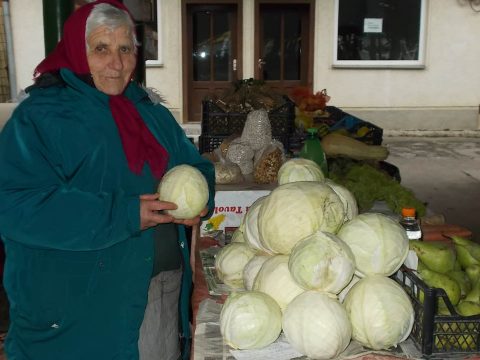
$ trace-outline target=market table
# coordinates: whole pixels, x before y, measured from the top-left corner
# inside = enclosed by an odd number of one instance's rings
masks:
[[[192,297],[193,319],[193,331],[194,335],[197,325],[197,316],[202,302],[209,299],[219,303],[223,303],[227,295],[221,296],[214,296],[210,295],[204,273],[200,256],[200,251],[214,246],[218,246],[218,242],[214,239],[209,237],[199,237],[193,241],[194,257],[192,260],[192,267],[194,270],[194,288]],[[382,360],[405,359],[405,357],[400,357],[392,355],[382,354],[366,354],[355,357],[349,357],[349,359],[362,360]],[[204,356],[202,359],[194,358],[195,348],[195,340],[194,338],[192,348],[192,360],[203,360],[208,358]],[[480,359],[480,357],[470,357],[470,359]],[[227,356],[226,360],[233,359],[233,357],[229,358]],[[216,358],[209,357],[209,359],[218,359]],[[218,360],[222,359],[220,356]]]

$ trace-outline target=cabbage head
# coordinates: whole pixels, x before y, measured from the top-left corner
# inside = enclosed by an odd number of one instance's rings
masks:
[[[355,275],[354,274],[351,280],[343,290],[338,294],[338,298],[341,303],[343,303],[346,296],[352,287],[361,279],[359,276]]]
[[[325,179],[325,183],[331,187],[340,198],[344,206],[345,212],[345,221],[351,220],[358,215],[358,207],[357,202],[353,194],[345,187],[329,179]]]
[[[271,296],[278,304],[283,311],[290,302],[298,295],[304,292],[304,291],[293,279],[288,268],[288,256],[284,255],[276,255],[266,260],[261,267],[254,281],[253,290],[264,292]]]
[[[230,243],[219,250],[215,257],[215,267],[218,278],[231,288],[234,289],[244,289],[243,276],[243,270],[245,266],[255,254],[254,250],[249,247],[246,243],[236,242],[234,243]]]
[[[306,181],[283,184],[274,189],[263,202],[259,214],[258,227],[262,244],[273,253],[280,254],[289,254],[297,242],[318,230],[336,233],[344,221],[344,207],[338,195],[327,185],[321,182]]]
[[[159,200],[171,202],[177,204],[177,209],[173,210],[165,210],[166,213],[178,219],[189,219],[194,218],[200,214],[207,204],[209,197],[208,183],[203,175],[199,170],[192,166],[184,164],[172,168],[165,174],[159,184],[158,188]]]
[[[318,231],[296,244],[289,257],[289,270],[294,280],[303,288],[307,290],[318,290],[338,294],[350,281],[355,271],[355,259],[349,247],[339,238],[333,234],[320,231]]]
[[[409,297],[397,282],[387,277],[379,275],[372,275],[364,278],[357,282],[350,290],[345,297],[344,304],[353,329],[352,337],[361,344],[374,350],[387,349],[393,347],[407,339],[412,329],[414,322],[414,311]]]
[[[256,255],[250,259],[248,263],[245,266],[243,272],[244,288],[247,290],[252,290],[255,279],[262,266],[264,262],[271,257],[267,255]]]
[[[301,181],[324,181],[325,177],[319,165],[315,162],[309,159],[299,158],[292,158],[284,163],[280,168],[277,175],[278,183],[280,185],[287,183]]]
[[[356,268],[356,274],[360,276],[377,274],[387,276],[394,274],[404,262],[408,254],[409,248],[409,241],[403,227],[397,222],[385,215],[378,213],[365,213],[357,216],[343,225],[337,235],[349,246],[355,256]]]
[[[311,359],[331,359],[335,358],[344,351],[350,342],[351,338],[352,330],[347,314],[343,306],[334,298],[323,292],[311,291],[306,291],[298,296],[290,302],[283,314],[282,324],[284,333],[288,341],[294,349],[307,356]]]
[[[249,207],[248,211],[244,217],[244,238],[247,243],[256,251],[272,255],[273,253],[263,245],[260,238],[258,227],[258,215],[261,208],[262,204],[266,197],[267,196],[263,196],[254,201],[250,207]]]
[[[253,349],[262,348],[274,342],[278,337],[281,331],[281,325],[282,313],[277,303],[268,295],[260,292],[250,291],[244,291],[242,292],[233,292],[227,298],[222,308],[220,316],[220,330],[226,344],[235,349]]]

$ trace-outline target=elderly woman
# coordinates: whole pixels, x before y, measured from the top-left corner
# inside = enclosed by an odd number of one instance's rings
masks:
[[[180,164],[189,164],[199,169],[208,180],[211,192],[208,207],[213,207],[214,170],[212,165],[201,157],[167,109],[151,100],[143,89],[131,80],[136,64],[136,44],[133,21],[123,5],[113,0],[99,0],[79,8],[65,23],[63,38],[52,53],[36,67],[34,85],[28,89],[28,96],[16,109],[0,135],[0,233],[5,244],[6,256],[4,285],[10,301],[11,322],[5,346],[8,359],[59,360],[134,360],[139,358],[138,341],[152,275],[151,296],[145,319],[150,320],[143,332],[153,338],[143,339],[141,358],[151,359],[149,352],[159,359],[173,359],[179,356],[178,346],[166,345],[161,336],[178,337],[175,315],[172,331],[160,310],[166,295],[171,308],[165,310],[176,314],[182,256],[185,281],[184,294],[188,296],[189,268],[184,226],[199,223],[200,217],[181,221],[161,212],[166,209],[175,209],[175,204],[159,201],[155,193],[158,182],[167,169]],[[153,351],[147,347],[157,342],[163,347]],[[183,297],[183,305],[188,305],[188,297]],[[151,313],[159,317],[152,320]]]

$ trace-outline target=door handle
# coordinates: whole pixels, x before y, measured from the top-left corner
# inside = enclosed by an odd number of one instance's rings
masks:
[[[266,63],[263,59],[259,58],[257,62],[257,65],[260,70]]]
[[[232,62],[232,69],[233,71],[237,71],[237,59],[233,59]]]

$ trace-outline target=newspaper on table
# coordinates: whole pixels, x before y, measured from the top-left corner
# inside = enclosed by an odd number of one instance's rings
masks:
[[[215,256],[221,248],[219,247],[211,247],[206,249],[200,250],[200,257],[204,274],[208,289],[209,294],[214,296],[218,296],[225,295],[230,293],[230,288],[219,279],[216,272],[215,265]]]
[[[212,299],[205,299],[200,304],[196,320],[196,327],[194,335],[194,345],[193,350],[194,360],[304,360],[309,359],[291,347],[283,334],[272,344],[262,349],[246,350],[236,350],[231,348],[223,342],[219,321],[222,304],[218,303]],[[389,356],[394,356],[407,359],[420,359],[421,355],[412,341],[409,339],[391,351],[373,351],[365,348],[357,342],[352,341],[345,351],[336,359],[342,360],[353,359],[366,355],[372,354]]]

